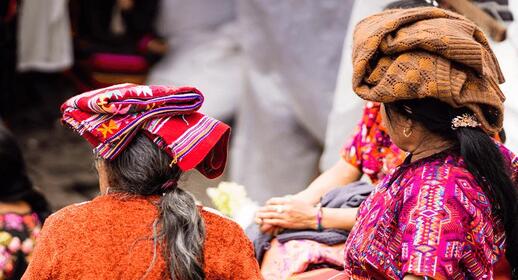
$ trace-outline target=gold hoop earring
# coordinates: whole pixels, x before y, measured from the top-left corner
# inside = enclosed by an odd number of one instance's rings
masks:
[[[410,128],[408,133],[407,130],[409,128],[404,128],[403,133],[403,135],[407,138],[411,136],[412,135],[412,131]]]

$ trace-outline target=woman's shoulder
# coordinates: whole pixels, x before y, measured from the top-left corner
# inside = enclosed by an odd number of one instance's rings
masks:
[[[443,152],[417,161],[403,166],[402,168],[405,168],[405,177],[410,177],[414,179],[425,180],[444,181],[448,181],[458,177],[473,177],[468,171],[464,162],[460,156],[456,153]]]
[[[449,203],[456,203],[464,208],[469,212],[470,205],[483,208],[487,206],[488,199],[484,192],[482,187],[473,175],[467,168],[461,157],[454,153],[436,157],[435,159],[426,160],[410,168],[411,170],[405,174],[405,178],[401,186],[404,191],[406,199],[413,197],[417,198],[416,203],[424,199],[441,200],[443,199]]]
[[[72,204],[64,207],[51,214],[45,221],[44,225],[47,229],[52,226],[52,227],[67,224],[73,224],[73,220],[80,216],[82,212],[87,212],[88,205],[92,203],[92,201],[84,201],[84,202]]]
[[[504,144],[497,142],[496,143],[504,158],[510,165],[513,177],[517,178],[518,180],[518,156],[512,151],[507,148]]]
[[[223,232],[228,231],[235,231],[240,233],[244,233],[243,232],[242,228],[234,221],[224,215],[218,211],[212,208],[206,207],[202,207],[200,212],[205,222],[206,227],[212,229],[210,230],[215,230]]]
[[[219,244],[228,244],[229,246],[238,245],[237,243],[245,242],[245,243],[250,241],[246,236],[243,229],[234,221],[218,212],[219,211],[204,206],[201,210],[201,214],[205,223],[206,228],[207,242],[215,241]]]
[[[153,198],[147,198],[130,196],[114,195],[102,195],[91,200],[70,205],[63,208],[52,214],[48,219],[50,224],[60,225],[64,224],[69,225],[73,224],[84,225],[86,222],[96,224],[106,222],[113,222],[113,219],[124,220],[129,220],[142,219],[156,215],[156,207],[153,203]],[[45,225],[48,224],[46,220]]]
[[[398,185],[399,189],[404,189],[406,194],[424,195],[427,193],[439,193],[445,195],[458,195],[462,193],[478,193],[483,190],[473,175],[469,171],[466,166],[461,157],[455,154],[437,155],[435,158],[431,158],[410,166],[405,172],[402,179]]]
[[[205,261],[207,267],[213,275],[226,275],[220,279],[260,279],[259,267],[255,258],[252,243],[245,234],[243,230],[237,223],[213,210],[209,208],[202,208],[200,211],[205,222],[206,228],[205,248],[204,249],[206,258]]]

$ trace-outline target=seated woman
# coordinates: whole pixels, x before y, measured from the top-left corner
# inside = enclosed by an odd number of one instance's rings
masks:
[[[209,179],[221,175],[226,163],[228,140],[230,128],[223,123],[197,112],[203,102],[203,95],[193,87],[172,88],[163,86],[138,86],[130,84],[124,84],[85,93],[72,98],[62,106],[63,121],[85,138],[95,147],[96,165],[99,175],[99,184],[102,195],[89,202],[70,206],[50,216],[42,230],[39,244],[35,249],[32,261],[23,279],[238,279],[261,279],[250,242],[236,223],[196,205],[193,197],[177,187],[177,182],[184,171],[196,168]]]
[[[365,279],[492,279],[502,276],[508,279],[517,277],[518,265],[518,231],[517,208],[518,158],[488,136],[501,130],[503,119],[503,95],[498,86],[504,80],[495,57],[482,31],[467,19],[454,13],[435,8],[422,8],[405,10],[391,10],[368,17],[359,23],[354,33],[353,80],[354,91],[363,99],[382,103],[382,120],[393,142],[409,154],[403,163],[383,180],[359,209],[357,221],[346,242],[344,278]]]
[[[50,212],[47,201],[42,194],[35,190],[26,172],[25,165],[21,151],[14,138],[7,129],[0,124],[0,178],[1,182],[0,195],[0,279],[20,279],[26,269],[32,254],[34,245],[38,236],[43,222]]]
[[[350,193],[356,193],[355,198],[364,198],[373,187],[363,186],[351,183],[359,181],[362,175],[367,175],[373,185],[377,184],[391,170],[403,162],[406,153],[393,144],[381,123],[380,104],[373,102],[367,102],[355,133],[341,151],[341,159],[330,169],[323,173],[304,190],[294,195],[282,197],[276,197],[268,200],[265,206],[260,208],[256,215],[256,223],[260,224],[260,230],[266,234],[279,233],[283,230],[330,230],[334,232],[343,230],[350,231],[356,221],[357,207],[345,208],[334,208],[323,206],[318,206],[320,201],[329,200],[324,198],[336,195],[350,195],[346,189],[357,188]],[[261,271],[265,279],[284,279],[296,276],[302,279],[311,279],[313,274],[323,277],[332,271],[320,269],[311,273],[300,273],[321,267],[337,268],[343,265],[343,259],[344,239],[335,239],[331,243],[326,237],[309,239],[304,235],[300,235],[306,239],[284,241],[288,238],[273,239],[270,244],[255,243],[258,251],[267,251],[263,254],[255,252],[261,263]],[[333,190],[344,186],[343,190],[339,192]],[[361,196],[357,195],[359,189]]]
[[[381,123],[380,104],[373,102],[367,102],[360,122],[355,133],[341,151],[341,159],[331,168],[323,173],[304,190],[294,195],[289,196],[272,198],[257,212],[256,222],[260,224],[262,231],[270,231],[275,228],[298,229],[317,228],[317,210],[316,206],[324,194],[339,187],[358,181],[363,175],[367,175],[374,186],[391,170],[403,162],[406,153],[393,144]],[[348,230],[352,229],[356,216],[356,209],[323,208],[321,227],[326,228],[334,228]]]

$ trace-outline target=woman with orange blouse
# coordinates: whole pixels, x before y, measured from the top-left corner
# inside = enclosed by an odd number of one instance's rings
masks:
[[[62,105],[63,122],[90,142],[94,148],[101,195],[91,201],[66,207],[49,217],[42,230],[39,242],[34,251],[33,258],[23,279],[246,279],[261,279],[251,244],[237,224],[196,204],[192,196],[178,187],[177,183],[182,173],[195,168],[208,178],[215,178],[221,174],[225,166],[230,128],[223,123],[197,112],[203,102],[203,96],[197,89],[190,87],[173,88],[164,86],[140,86],[129,84],[122,84],[81,94],[70,99]]]

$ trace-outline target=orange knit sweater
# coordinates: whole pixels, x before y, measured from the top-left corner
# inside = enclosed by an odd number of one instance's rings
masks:
[[[168,279],[165,262],[162,256],[162,251],[158,245],[156,261],[153,266],[153,222],[157,216],[158,210],[151,200],[140,197],[124,198],[113,195],[105,195],[88,202],[67,207],[59,211],[47,219],[33,254],[31,263],[22,279],[64,279]],[[230,220],[202,209],[200,211],[206,225],[205,258],[205,267],[206,279],[261,279],[259,268],[254,256],[251,244],[239,226]],[[148,275],[143,277],[149,268]]]

